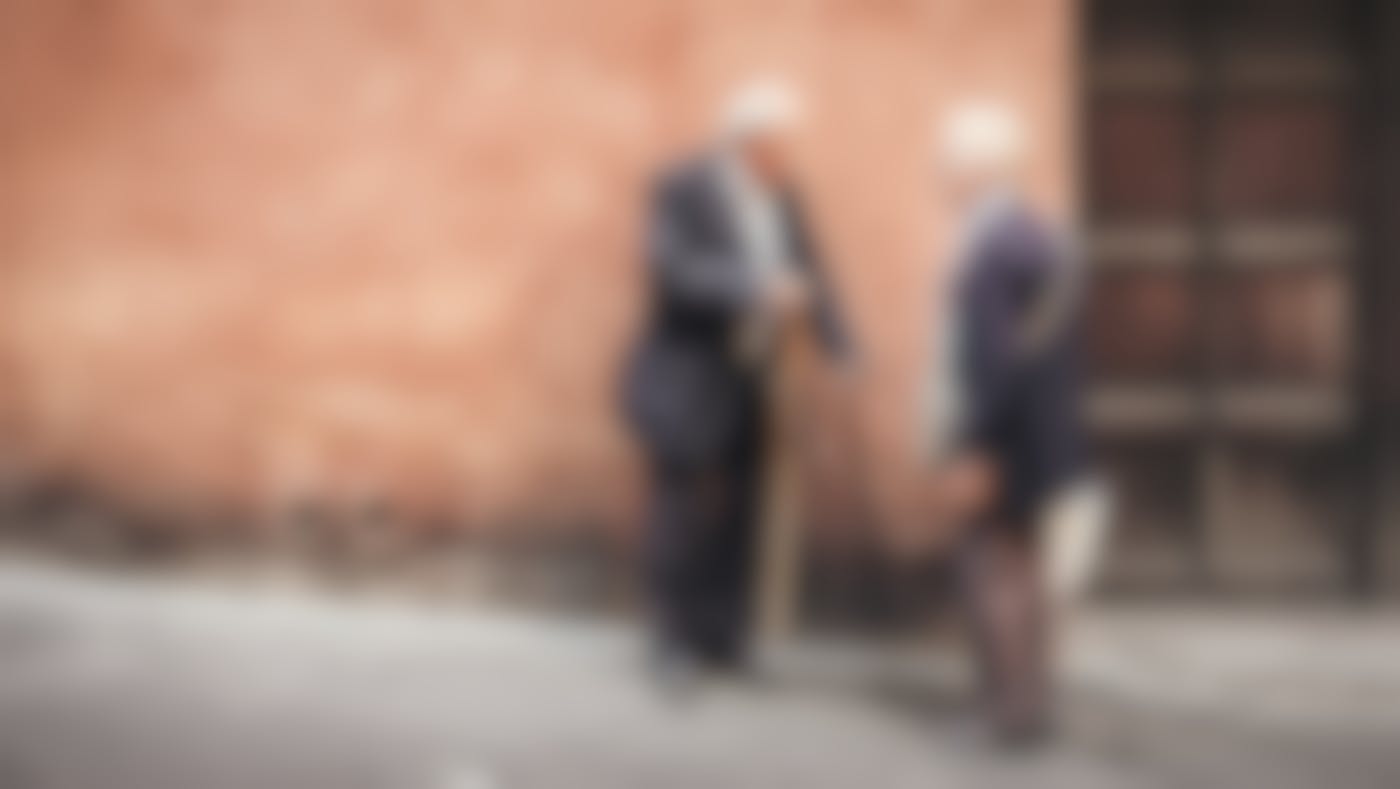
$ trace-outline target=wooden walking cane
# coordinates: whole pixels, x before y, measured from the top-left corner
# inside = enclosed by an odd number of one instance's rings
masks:
[[[790,639],[797,625],[801,580],[800,567],[803,549],[801,522],[801,440],[808,425],[809,398],[804,395],[810,391],[818,361],[811,336],[798,321],[790,321],[781,328],[765,406],[768,410],[770,431],[760,515],[759,555],[756,565],[756,628],[760,643],[770,646]]]
[[[813,335],[800,320],[786,325],[779,337],[776,360],[767,392],[771,431],[760,522],[759,559],[756,565],[756,622],[759,641],[769,646],[791,639],[799,623],[804,545],[803,483],[814,474],[810,464],[817,456],[811,443],[817,431],[818,391],[822,384],[823,360]],[[844,447],[840,478],[853,487],[856,515],[868,526],[874,515],[863,444],[855,412],[847,401],[835,419]],[[861,529],[860,536],[868,536],[868,529]]]

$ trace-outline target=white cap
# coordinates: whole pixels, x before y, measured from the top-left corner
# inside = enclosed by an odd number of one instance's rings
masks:
[[[788,129],[800,122],[803,109],[800,94],[785,81],[770,77],[748,80],[732,94],[726,104],[721,121],[720,131],[725,140],[734,141],[741,140],[768,132]]]
[[[980,101],[965,103],[954,107],[945,114],[940,130],[940,147],[945,166],[957,171],[983,172],[1003,170],[1018,165],[1027,150],[1023,126],[1019,117],[1010,107],[996,102]]]

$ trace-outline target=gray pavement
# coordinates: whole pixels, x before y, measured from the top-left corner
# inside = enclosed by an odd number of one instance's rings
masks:
[[[804,644],[775,654],[768,681],[757,685],[715,684],[688,706],[669,705],[638,679],[639,639],[627,625],[455,608],[430,610],[401,601],[333,596],[305,590],[124,578],[0,558],[0,789],[555,789],[1013,787],[1394,787],[1400,783],[1400,620],[1393,611],[1114,608],[1091,612],[1078,625],[1066,668],[1065,723],[1059,743],[1039,754],[1008,757],[989,747],[970,718],[960,667],[951,650],[928,645],[896,652],[858,645]]]

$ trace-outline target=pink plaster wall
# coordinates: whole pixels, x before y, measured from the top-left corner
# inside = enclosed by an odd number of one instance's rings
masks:
[[[198,509],[217,502],[265,508],[294,496],[368,493],[471,523],[582,517],[632,529],[638,494],[635,463],[612,406],[616,365],[637,317],[639,189],[656,164],[700,138],[726,88],[752,71],[783,72],[811,91],[803,156],[816,216],[870,363],[860,402],[881,508],[895,522],[908,521],[916,471],[909,454],[918,366],[943,220],[927,181],[930,123],[941,105],[963,96],[1002,95],[1028,114],[1035,132],[1034,188],[1053,207],[1072,201],[1071,0],[689,0],[285,2],[281,0],[11,0],[0,5],[0,459],[12,481],[65,473],[121,498]]]

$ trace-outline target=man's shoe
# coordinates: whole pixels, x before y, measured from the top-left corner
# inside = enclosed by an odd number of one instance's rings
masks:
[[[699,660],[689,653],[673,646],[661,646],[656,649],[649,662],[648,673],[660,696],[670,703],[681,703],[689,701],[694,698],[700,689],[704,678],[705,669]]]
[[[1054,733],[1054,727],[1045,715],[1030,715],[1007,720],[998,721],[995,726],[996,743],[1006,750],[1021,753],[1032,753],[1043,749],[1051,743]]]

